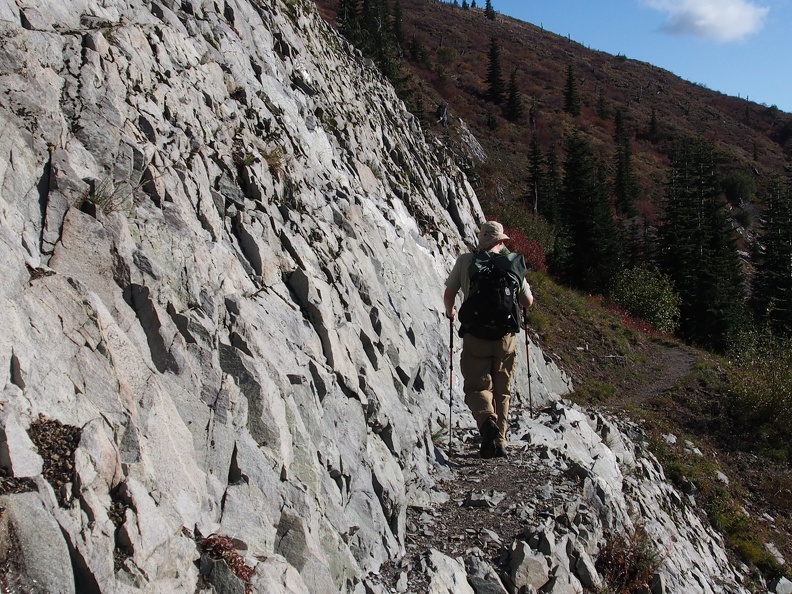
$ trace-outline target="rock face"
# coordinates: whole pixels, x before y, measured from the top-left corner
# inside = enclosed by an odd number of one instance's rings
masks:
[[[71,567],[78,592],[193,592],[211,582],[218,591],[237,591],[245,580],[259,592],[360,592],[362,577],[403,552],[406,507],[435,483],[434,443],[448,417],[448,326],[442,314],[442,281],[456,254],[473,238],[482,216],[473,191],[441,145],[427,143],[420,128],[376,70],[326,27],[308,1],[153,2],[0,0],[0,189],[2,418],[0,460],[10,478],[37,480],[34,492],[6,494],[5,508],[44,510],[67,540],[47,554],[50,567]],[[544,402],[568,387],[564,376],[535,351],[533,395]],[[9,527],[18,546],[46,524],[42,522]],[[457,397],[452,420],[469,423]],[[228,537],[234,545],[224,550],[209,535]],[[53,421],[76,440],[55,438]]]
[[[3,470],[0,533],[1,583],[12,591],[191,593],[195,592],[374,593],[380,587],[367,576],[406,553],[406,510],[442,499],[437,477],[450,473],[432,439],[449,429],[449,326],[442,313],[442,282],[456,255],[471,243],[483,218],[474,193],[441,144],[430,142],[377,71],[323,23],[308,0],[144,0],[0,0],[0,306],[0,466]],[[527,541],[513,549],[527,561],[513,572],[529,589],[546,577],[542,591],[576,591],[580,582],[595,584],[594,546],[583,549],[548,526],[537,550]],[[567,462],[597,507],[591,517],[616,529],[628,529],[632,521],[622,490],[628,484],[610,447],[593,457],[583,441]],[[487,565],[431,553],[427,556],[432,592],[481,591],[496,573]],[[700,537],[693,513],[679,519],[669,514],[646,527],[656,539],[673,541],[683,553],[669,563],[669,583],[684,585],[686,544]],[[534,406],[546,406],[571,389],[568,379],[536,348],[530,349]],[[578,432],[536,427],[531,438],[548,456]],[[455,439],[473,423],[457,394],[450,410]],[[657,480],[631,488],[665,497],[661,470],[650,464],[642,471]],[[524,365],[516,379],[518,396],[529,392]],[[691,521],[690,534],[663,525]],[[723,565],[716,541],[708,541],[720,571]],[[34,546],[43,533],[51,537],[45,550]],[[588,426],[582,417],[563,426]]]

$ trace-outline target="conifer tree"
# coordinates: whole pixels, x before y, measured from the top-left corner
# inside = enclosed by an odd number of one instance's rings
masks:
[[[524,114],[524,108],[522,98],[517,83],[517,67],[511,72],[504,114],[509,121],[514,122],[521,119]]]
[[[607,120],[608,116],[604,92],[604,90],[601,86],[598,91],[597,114],[600,119]]]
[[[378,14],[378,9],[377,0],[362,0],[362,4],[360,14],[361,25],[364,32],[370,35],[374,33],[378,28],[377,20]]]
[[[604,163],[600,160],[596,165],[596,181],[595,192],[588,204],[591,214],[589,239],[594,256],[588,276],[589,288],[600,293],[606,293],[614,275],[623,268],[623,248],[625,241],[614,217],[609,196],[608,172]]]
[[[502,75],[502,70],[500,60],[500,49],[497,38],[491,37],[489,52],[489,58],[486,81],[488,86],[488,96],[490,100],[496,104],[500,104],[503,102],[505,93],[505,86]]]
[[[666,272],[673,280],[681,299],[680,333],[686,338],[708,347],[723,350],[746,322],[745,299],[743,289],[744,279],[737,251],[734,233],[726,214],[715,172],[713,148],[702,140],[684,142],[674,149],[666,197],[664,219],[660,232],[661,263]]]
[[[626,130],[625,132],[623,113],[620,108],[616,110],[614,118],[615,137],[618,140],[626,135]]]
[[[565,91],[565,111],[574,116],[580,115],[580,103],[577,86],[577,82],[574,73],[574,68],[570,63],[567,67],[567,75]]]
[[[427,48],[417,37],[413,36],[408,46],[408,53],[411,60],[427,68],[431,66],[431,60],[429,52]]]
[[[792,337],[792,187],[777,175],[771,181],[769,195],[766,201],[765,224],[762,240],[765,250],[758,260],[753,301],[760,319],[766,323],[775,335]]]
[[[491,0],[486,0],[485,9],[484,8],[485,16],[490,20],[496,20],[496,13],[492,5]]]
[[[544,182],[539,188],[541,199],[538,204],[539,213],[543,215],[549,222],[553,223],[559,220],[560,216],[560,206],[563,187],[563,182],[561,166],[555,147],[551,146],[548,151],[545,160],[546,164],[544,178]]]
[[[747,319],[746,298],[744,288],[746,280],[742,268],[737,247],[737,238],[730,221],[725,205],[718,196],[714,200],[706,202],[704,211],[707,236],[702,262],[701,293],[697,296],[701,304],[706,304],[706,312],[702,308],[700,320],[704,319],[707,323],[696,328],[702,334],[700,339],[707,345],[720,351],[725,351],[733,344],[739,332],[746,327]]]
[[[545,158],[541,148],[538,136],[534,133],[531,138],[529,149],[529,162],[527,183],[528,187],[527,197],[532,211],[538,214],[540,196],[544,199],[543,192],[543,186],[545,182],[544,172],[545,164]]]
[[[529,121],[532,129],[536,134],[536,130],[538,118],[538,103],[536,95],[533,95],[531,101],[531,106],[529,110]]]
[[[471,8],[477,8],[476,1],[477,0],[472,0],[471,4]]]
[[[384,75],[397,86],[401,83],[401,64],[398,56],[396,40],[391,22],[391,14],[388,0],[364,0],[364,6],[369,1],[372,5],[373,21],[363,20],[369,35],[370,53]]]
[[[388,0],[364,0],[358,12],[358,0],[340,0],[338,16],[341,32],[367,56],[374,60],[382,72],[398,89],[403,83],[401,72],[402,67],[399,55],[397,35],[402,35],[399,29],[401,24],[393,24]]]
[[[617,209],[622,215],[632,216],[635,212],[635,203],[638,193],[638,187],[633,168],[631,142],[624,125],[622,111],[618,109],[615,116],[616,138],[616,169],[614,187]]]
[[[339,25],[340,31],[344,37],[354,44],[358,44],[360,40],[360,23],[358,11],[358,0],[339,0],[339,5],[337,18]]]
[[[393,36],[399,48],[403,48],[406,44],[406,40],[404,32],[403,13],[401,2],[401,0],[396,0],[393,11],[392,26],[392,30]]]
[[[650,141],[654,143],[659,139],[659,125],[655,108],[652,108],[651,116],[650,119],[648,136]]]
[[[486,119],[487,127],[491,130],[496,130],[498,127],[498,122],[497,118],[494,113],[490,110],[488,110],[486,115]]]
[[[607,195],[604,168],[595,164],[592,151],[587,142],[576,129],[567,142],[567,150],[563,168],[564,176],[559,224],[564,242],[567,247],[566,261],[557,263],[561,265],[557,272],[572,285],[588,291],[605,292],[611,274],[617,271],[619,266],[617,234]]]

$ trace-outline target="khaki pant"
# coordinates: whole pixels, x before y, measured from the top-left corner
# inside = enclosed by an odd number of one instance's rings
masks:
[[[516,362],[516,335],[508,334],[499,340],[493,341],[476,338],[468,333],[463,336],[463,346],[460,364],[460,369],[464,379],[465,402],[471,411],[479,429],[488,417],[495,418],[499,429],[498,443],[505,446],[508,423],[508,417],[511,394],[511,378]]]

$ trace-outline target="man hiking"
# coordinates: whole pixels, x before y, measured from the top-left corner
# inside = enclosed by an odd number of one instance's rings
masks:
[[[473,414],[482,438],[480,453],[482,458],[507,457],[505,448],[511,390],[511,378],[516,362],[516,334],[520,328],[520,306],[527,308],[534,302],[531,290],[525,278],[525,265],[523,256],[509,252],[504,243],[509,237],[504,234],[502,225],[495,221],[487,221],[480,228],[476,251],[459,255],[445,283],[444,301],[446,316],[453,321],[457,314],[455,302],[458,291],[463,290],[463,302],[459,311],[460,328],[459,333],[463,340],[460,368],[464,379],[465,402]]]

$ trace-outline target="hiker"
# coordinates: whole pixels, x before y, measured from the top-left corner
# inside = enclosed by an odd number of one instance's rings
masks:
[[[503,226],[495,221],[487,221],[481,227],[476,251],[463,254],[458,257],[445,284],[444,301],[446,316],[453,321],[457,314],[455,302],[458,291],[463,290],[463,301],[459,312],[460,328],[459,333],[463,340],[460,368],[464,379],[465,402],[473,415],[482,438],[480,453],[482,458],[506,457],[506,439],[511,388],[511,378],[516,362],[516,335],[520,327],[520,306],[527,308],[533,304],[533,296],[525,277],[525,265],[523,256],[509,252],[504,243],[509,238],[503,231]],[[500,292],[507,297],[490,301],[489,290],[498,290],[488,285],[506,286]],[[490,280],[497,277],[509,279],[501,282]],[[501,275],[501,271],[507,272],[508,276]]]

